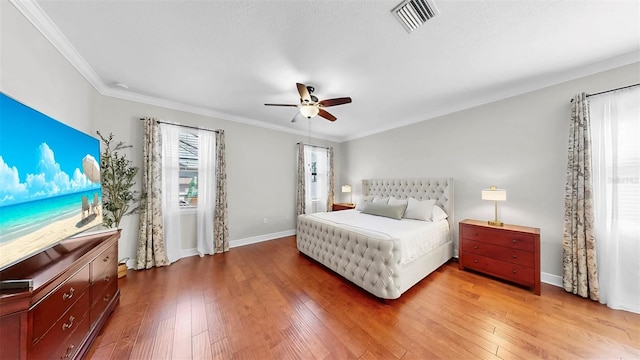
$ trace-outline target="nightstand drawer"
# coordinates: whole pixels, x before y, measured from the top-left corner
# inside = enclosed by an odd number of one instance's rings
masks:
[[[534,237],[531,235],[513,231],[499,230],[468,225],[463,227],[462,238],[465,239],[487,242],[495,245],[509,247],[526,251],[534,252]]]
[[[499,246],[483,242],[463,239],[462,244],[464,251],[470,253],[485,256],[519,265],[530,267],[533,267],[534,263],[534,252],[527,251],[501,246]]]
[[[530,286],[534,285],[534,269],[530,267],[514,264],[508,262],[474,254],[467,254],[464,258],[464,267],[480,271],[484,273],[498,277],[524,285]]]

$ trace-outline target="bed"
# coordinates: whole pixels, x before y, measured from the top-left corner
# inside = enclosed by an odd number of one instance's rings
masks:
[[[439,234],[435,244],[416,250],[408,250],[407,242],[417,244],[421,243],[415,232],[419,225],[409,219],[395,220],[380,216],[365,214],[357,210],[347,210],[330,213],[305,214],[298,216],[296,240],[299,252],[313,259],[377,297],[384,299],[397,299],[410,288],[453,257],[453,225],[454,217],[453,178],[425,178],[423,179],[367,179],[362,181],[362,198],[380,197],[385,198],[425,200],[434,199],[436,205],[446,213],[446,219],[431,222],[436,229],[431,231]],[[381,223],[383,228],[367,228],[367,223]],[[413,228],[406,230],[400,224],[412,224]],[[408,241],[403,236],[407,234],[411,234]]]

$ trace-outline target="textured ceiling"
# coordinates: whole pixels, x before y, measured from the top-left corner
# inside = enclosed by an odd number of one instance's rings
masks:
[[[340,141],[367,135],[553,84],[592,72],[640,60],[640,1],[434,1],[440,14],[409,35],[390,12],[400,1],[79,1],[13,0],[14,4],[33,21],[103,94],[195,111],[233,120]],[[320,99],[351,95],[354,103],[326,109],[339,119],[333,123],[318,117],[291,123],[296,108],[264,107],[264,103],[298,103],[295,82],[313,85]],[[127,91],[118,88],[114,83],[124,83],[130,87]]]

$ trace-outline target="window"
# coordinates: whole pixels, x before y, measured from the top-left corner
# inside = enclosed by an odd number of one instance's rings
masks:
[[[329,178],[329,149],[315,146],[304,145],[306,194],[305,195],[306,213],[310,213],[322,211],[327,211],[326,206],[328,194]]]
[[[197,206],[198,184],[198,135],[194,133],[181,131],[179,134],[179,203],[182,207]]]
[[[600,301],[615,309],[619,309],[640,313],[640,268],[637,257],[640,252],[640,145],[640,121],[638,117],[640,110],[640,87],[615,91],[597,96],[590,100],[591,131],[592,139],[592,161],[594,228],[600,296]]]

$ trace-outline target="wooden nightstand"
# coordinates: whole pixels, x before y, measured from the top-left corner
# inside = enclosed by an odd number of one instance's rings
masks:
[[[540,295],[540,229],[514,225],[494,226],[488,225],[486,221],[468,220],[459,222],[459,270],[467,268],[532,288],[535,294]]]
[[[353,209],[355,208],[355,204],[341,203],[334,203],[332,209],[332,211],[346,210]]]

